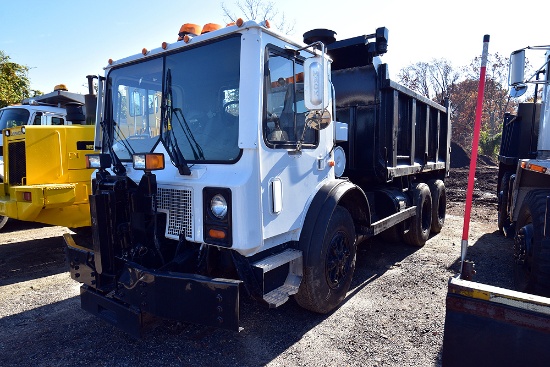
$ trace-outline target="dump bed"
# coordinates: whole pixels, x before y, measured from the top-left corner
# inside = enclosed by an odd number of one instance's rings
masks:
[[[342,145],[346,152],[347,162],[345,174],[358,183],[387,183],[398,177],[438,170],[447,175],[449,169],[451,129],[448,104],[443,106],[420,95],[390,79],[387,64],[379,64],[379,58],[370,56],[368,43],[358,38],[355,42],[348,40],[342,46],[337,42],[329,46],[329,55],[333,58],[332,79],[336,92],[337,120],[348,124],[348,142]]]

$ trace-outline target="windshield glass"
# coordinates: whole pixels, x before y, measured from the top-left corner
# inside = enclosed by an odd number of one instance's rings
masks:
[[[200,161],[229,163],[238,159],[240,152],[238,145],[238,134],[240,43],[240,37],[232,37],[227,39],[188,49],[144,62],[115,69],[109,73],[107,97],[112,101],[107,106],[113,133],[112,145],[114,151],[121,160],[130,160],[132,153],[151,152],[159,141],[165,145],[173,163],[179,163],[177,150],[187,162]]]
[[[7,128],[24,125],[28,123],[29,116],[30,114],[28,110],[19,108],[7,108],[0,111],[0,130]]]

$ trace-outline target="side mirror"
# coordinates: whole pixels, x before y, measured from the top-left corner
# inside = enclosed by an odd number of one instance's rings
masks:
[[[509,69],[509,86],[515,86],[519,85],[524,84],[525,57],[525,50],[514,51],[510,56]]]
[[[328,108],[329,100],[329,92],[330,86],[328,78],[328,63],[326,58],[322,56],[316,55],[316,56],[306,59],[304,63],[304,97],[305,107],[309,110],[319,110],[323,111]]]
[[[517,98],[523,95],[527,90],[527,86],[524,84],[520,84],[512,86],[509,93],[512,98]]]

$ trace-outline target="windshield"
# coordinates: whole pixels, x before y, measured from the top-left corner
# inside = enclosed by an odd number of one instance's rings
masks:
[[[28,110],[19,108],[8,108],[0,110],[0,130],[7,128],[24,125],[28,123],[28,121],[30,114]]]
[[[240,43],[240,37],[233,37],[198,47],[192,48],[144,62],[114,69],[108,74],[107,107],[106,119],[113,138],[109,143],[120,160],[131,160],[131,153],[143,153],[152,151],[159,142],[165,145],[172,161],[176,165],[180,164],[179,152],[187,162],[199,161],[229,163],[237,160],[240,154],[238,146],[238,134]]]

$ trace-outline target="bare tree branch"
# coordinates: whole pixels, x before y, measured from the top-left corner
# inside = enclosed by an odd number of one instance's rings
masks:
[[[221,3],[221,7],[224,19],[227,23],[234,22],[240,17],[247,20],[253,20],[259,22],[266,20],[272,20],[277,26],[277,28],[286,34],[292,34],[294,31],[295,21],[289,22],[284,13],[280,13],[276,7],[274,2],[262,0],[238,0],[234,2],[232,7],[228,6],[225,3]],[[231,9],[233,8],[238,10],[236,11]]]

